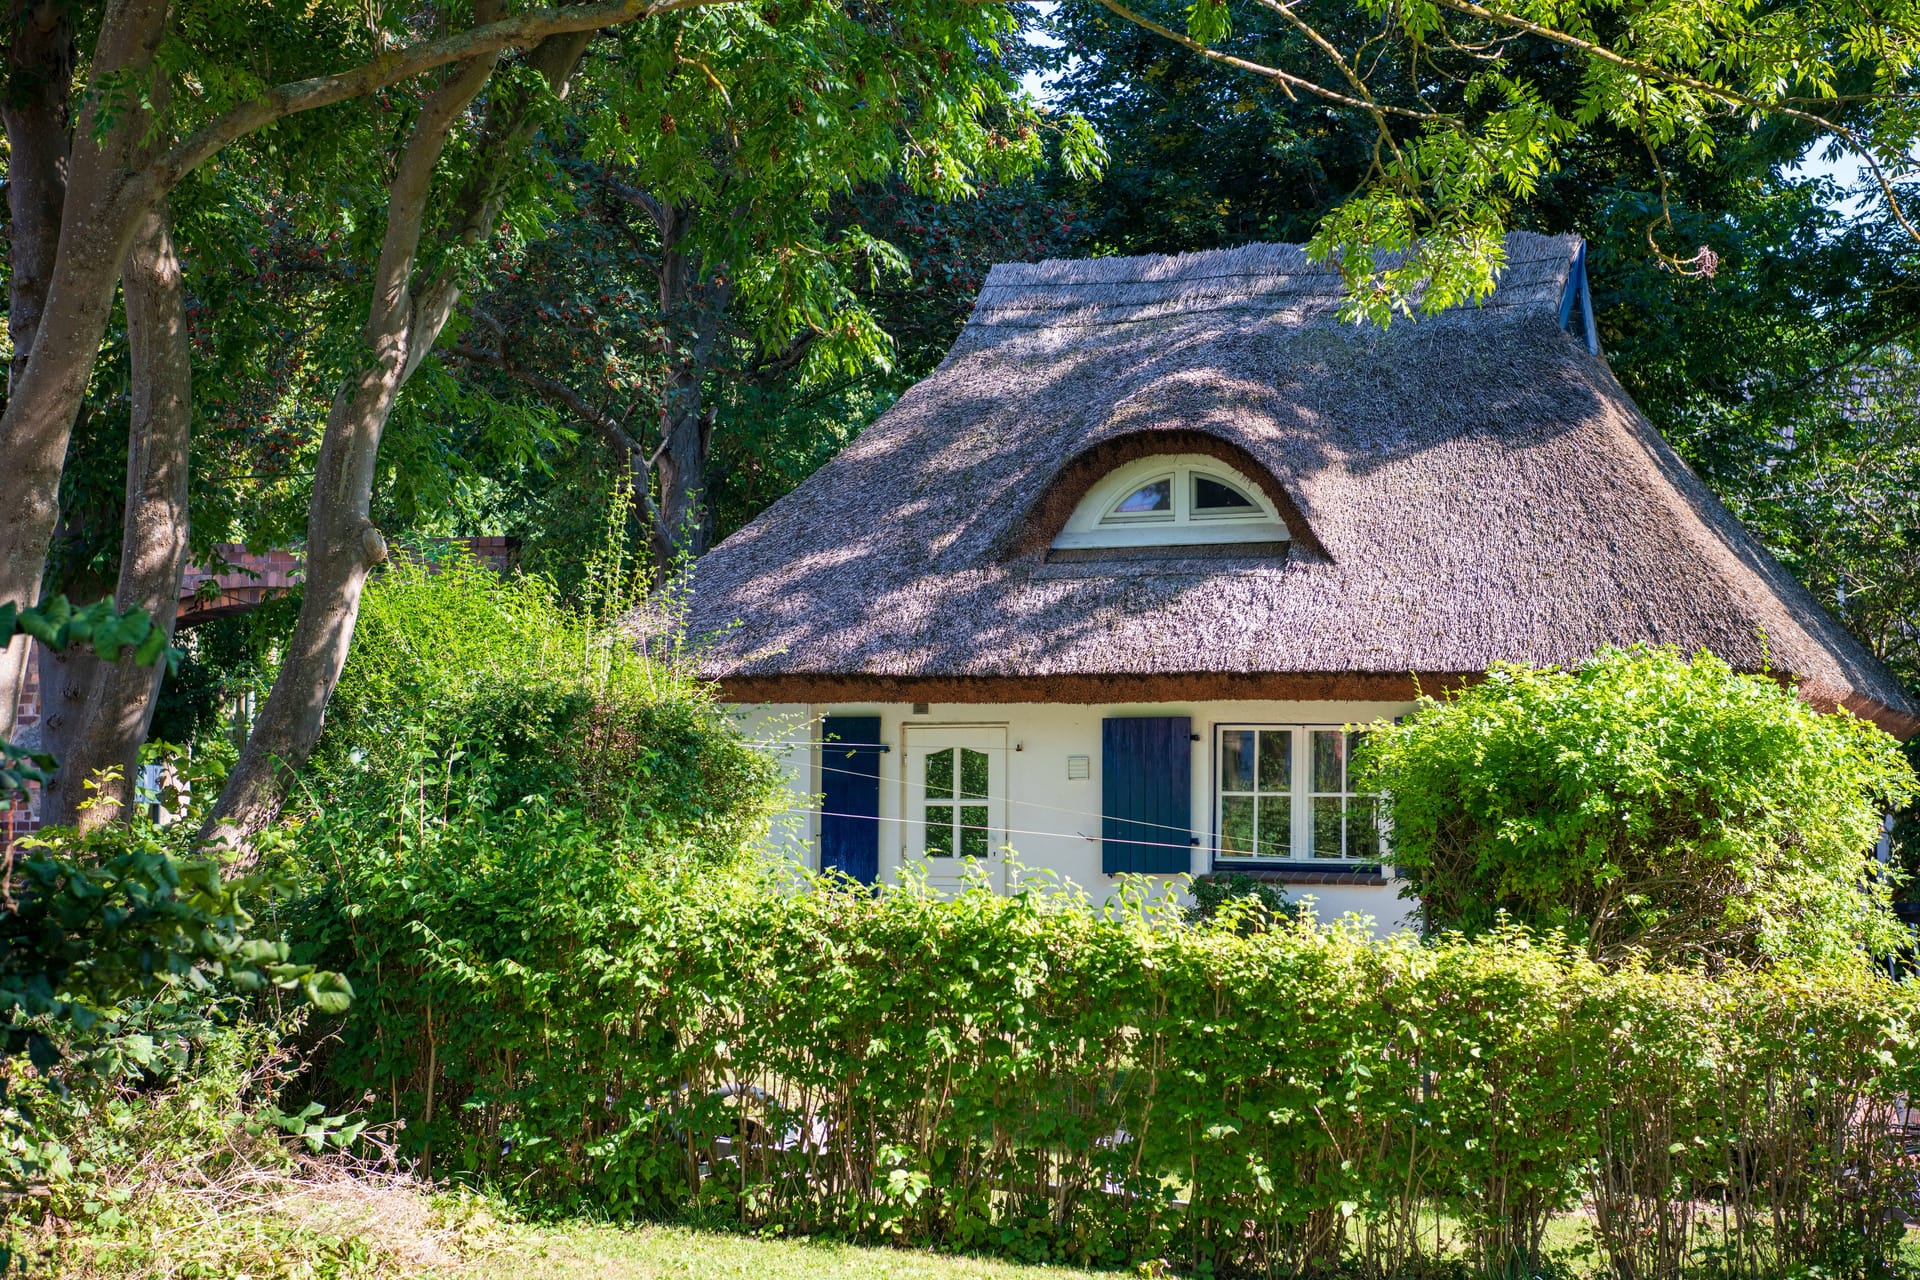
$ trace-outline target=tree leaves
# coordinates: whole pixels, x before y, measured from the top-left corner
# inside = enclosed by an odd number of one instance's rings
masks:
[[[57,595],[41,607],[21,608],[12,601],[0,606],[0,641],[21,632],[60,652],[74,645],[89,645],[104,662],[116,663],[129,648],[136,665],[150,665],[165,658],[170,672],[175,669],[183,652],[171,646],[164,631],[156,627],[144,607],[120,613],[110,599],[75,608],[64,595]]]

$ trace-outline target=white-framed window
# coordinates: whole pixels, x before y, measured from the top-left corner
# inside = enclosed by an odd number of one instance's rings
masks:
[[[1117,468],[1089,489],[1052,544],[1057,549],[1156,546],[1198,546],[1242,543],[1283,544],[1290,538],[1283,518],[1257,484],[1236,469],[1208,455],[1172,454],[1143,458]]]
[[[1374,864],[1386,862],[1387,848],[1377,798],[1353,791],[1349,770],[1353,750],[1364,737],[1364,731],[1323,725],[1216,724],[1213,756],[1214,854],[1215,862],[1306,863],[1324,865],[1330,862]]]

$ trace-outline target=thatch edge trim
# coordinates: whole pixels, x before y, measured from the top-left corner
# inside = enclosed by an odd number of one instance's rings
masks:
[[[933,702],[965,705],[1034,704],[1106,705],[1230,701],[1313,702],[1414,702],[1421,693],[1432,695],[1484,681],[1486,672],[1369,673],[1365,672],[1297,673],[1193,672],[1174,674],[1065,674],[1041,676],[889,676],[852,673],[796,673],[768,676],[716,676],[722,701],[735,704],[848,704]],[[1829,713],[1842,708],[1904,741],[1920,733],[1920,716],[1905,715],[1854,693],[1840,699],[1802,683],[1797,690],[1815,709]],[[1786,673],[1767,673],[1789,688],[1796,682]]]

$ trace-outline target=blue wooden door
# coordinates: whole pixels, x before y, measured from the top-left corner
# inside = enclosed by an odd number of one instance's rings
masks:
[[[1138,717],[1103,719],[1102,793],[1102,863],[1105,874],[1140,873],[1183,873],[1191,870],[1191,730],[1189,717]]]
[[[820,833],[820,869],[837,869],[863,884],[874,884],[878,875],[880,770],[880,718],[876,716],[831,716],[824,718],[821,747],[823,800]]]

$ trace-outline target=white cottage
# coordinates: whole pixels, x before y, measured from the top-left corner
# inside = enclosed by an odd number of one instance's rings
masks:
[[[1814,703],[1846,706],[1904,737],[1920,728],[1920,708],[1724,510],[1640,414],[1598,354],[1580,240],[1513,234],[1499,287],[1487,301],[1381,331],[1340,321],[1341,280],[1292,246],[995,267],[949,357],[814,476],[696,564],[690,627],[714,639],[707,671],[786,747],[804,859],[873,882],[918,864],[936,884],[958,883],[969,861],[1004,887],[1008,853],[1104,896],[1119,875],[1246,870],[1314,896],[1323,914],[1363,911],[1390,928],[1405,912],[1369,797],[1354,794],[1345,771],[1357,726],[1410,711],[1417,690],[1455,686],[1503,660],[1572,665],[1603,645],[1649,642],[1710,649],[1741,668],[1790,674]]]

